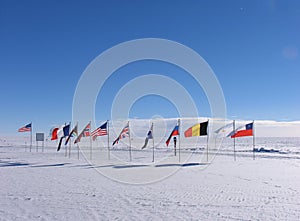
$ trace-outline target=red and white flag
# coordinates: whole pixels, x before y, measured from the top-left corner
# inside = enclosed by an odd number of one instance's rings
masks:
[[[80,142],[80,141],[82,137],[86,137],[90,136],[90,133],[91,123],[88,123],[86,126],[79,135],[74,142],[75,144],[79,142]]]
[[[32,124],[31,123],[26,125],[25,126],[18,129],[18,132],[30,132],[32,129]]]
[[[129,123],[127,123],[127,124],[122,130],[120,134],[117,139],[113,142],[113,145],[118,144],[119,140],[124,138],[128,136],[129,136]]]
[[[246,136],[253,136],[253,123],[249,123],[249,124],[244,125],[236,129],[232,135],[231,134],[231,138],[241,137]]]
[[[107,122],[106,122],[92,132],[91,135],[93,140],[95,140],[97,136],[103,136],[107,135]]]

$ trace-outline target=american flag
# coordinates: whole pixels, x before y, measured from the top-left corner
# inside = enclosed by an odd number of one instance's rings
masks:
[[[95,140],[97,136],[102,136],[107,135],[107,122],[105,123],[96,129],[91,133],[91,135],[93,139],[94,140]]]
[[[129,136],[129,123],[127,123],[127,124],[123,129],[118,137],[113,143],[113,145],[114,145],[119,142],[119,140],[124,138],[128,136]]]
[[[28,124],[25,126],[18,129],[18,132],[27,132],[31,131],[32,127],[31,123],[29,124]]]
[[[74,142],[75,144],[79,142],[80,142],[80,141],[82,137],[86,137],[90,136],[90,130],[91,126],[89,122],[84,129],[82,131]]]

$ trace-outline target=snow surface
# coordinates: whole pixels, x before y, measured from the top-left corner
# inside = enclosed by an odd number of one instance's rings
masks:
[[[232,139],[225,139],[220,150],[209,150],[209,162],[206,161],[205,139],[200,141],[199,145],[194,148],[181,146],[181,161],[174,156],[173,149],[160,146],[155,147],[155,163],[152,163],[152,151],[151,146],[142,151],[137,147],[132,149],[132,161],[129,162],[128,147],[121,145],[111,150],[109,161],[107,148],[93,145],[92,160],[89,160],[90,154],[88,145],[81,147],[79,160],[76,147],[71,147],[71,155],[65,155],[65,148],[60,152],[56,152],[55,143],[47,143],[43,153],[40,146],[37,153],[35,145],[31,151],[23,145],[25,137],[13,138],[0,138],[0,220],[300,220],[300,138],[257,138],[255,148],[260,151],[256,152],[253,161],[252,138],[242,138],[236,139],[236,162],[233,157]]]

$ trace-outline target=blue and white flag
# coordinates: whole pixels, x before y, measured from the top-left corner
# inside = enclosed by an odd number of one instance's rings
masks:
[[[147,148],[146,147],[148,143],[149,139],[153,139],[153,131],[152,133],[153,129],[153,122],[149,130],[145,139],[145,143],[141,149]]]
[[[70,128],[70,124],[63,126],[61,126],[58,131],[58,136],[60,139],[57,150],[58,151],[60,150],[63,138],[67,137],[69,136]]]
[[[229,137],[231,134],[233,130],[233,123],[230,123],[228,124],[224,126],[223,126],[217,130],[215,131],[214,132],[216,136],[216,137],[220,138]]]

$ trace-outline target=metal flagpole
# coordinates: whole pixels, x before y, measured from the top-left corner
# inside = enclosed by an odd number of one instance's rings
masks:
[[[65,157],[67,157],[68,153],[68,148],[65,144]],[[62,142],[63,142],[63,141],[62,140]]]
[[[236,161],[236,156],[235,143],[235,137],[233,138],[234,140],[234,161]],[[235,134],[235,120],[233,120],[233,130]]]
[[[30,151],[31,153],[32,143],[32,130],[33,126],[32,128],[32,122],[31,123],[30,122],[31,126],[30,134],[31,132],[30,137]]]
[[[74,142],[75,142],[78,137],[78,120],[76,123],[77,128],[77,132],[76,133],[77,137],[76,137]],[[77,150],[78,154],[77,152],[78,158],[79,161],[79,145],[77,142]],[[76,143],[74,143],[74,144],[75,144]]]
[[[130,161],[132,161],[131,148],[131,138],[130,134],[129,121],[128,122],[128,131],[129,137],[128,135],[129,139],[129,155]]]
[[[107,120],[107,136],[108,140],[107,138],[108,150],[108,160],[110,160],[110,152],[109,139],[109,120]]]
[[[69,156],[68,155],[68,148],[65,144],[65,157]],[[65,136],[64,135],[64,129],[63,131],[63,137],[62,140]],[[65,125],[66,127],[66,122]],[[69,129],[70,129],[70,128],[69,127]]]
[[[174,156],[176,156],[176,144],[174,142]],[[173,140],[173,142],[175,138],[176,140],[176,137],[174,137]]]
[[[92,160],[92,143],[91,130],[91,120],[90,122],[89,134],[90,136],[90,160]]]
[[[38,142],[36,138],[36,152],[38,152]],[[31,142],[32,142],[32,132],[31,132]],[[31,127],[32,127],[32,123],[31,123]],[[32,130],[31,131],[32,131]]]
[[[71,155],[71,143],[72,143],[72,139],[71,138],[72,135],[70,134],[70,132],[72,132],[72,128],[71,128],[71,121],[69,125],[70,125],[70,127],[69,127],[69,135],[68,136],[70,136],[70,140],[69,140],[69,159]],[[71,131],[70,131],[71,130]]]
[[[78,156],[78,161],[79,159],[79,154],[80,156],[79,151],[79,144],[77,143]]]
[[[132,161],[131,148],[131,138],[130,134],[129,121],[128,122],[127,126],[128,124],[128,130],[129,144],[129,155],[130,161]]]
[[[71,146],[72,138],[70,136],[69,143],[69,159],[71,156]]]
[[[217,141],[217,135],[214,135],[215,141],[214,147],[216,150],[217,143],[216,145]]]
[[[251,126],[253,126],[252,131],[253,129],[253,160],[255,160],[255,137],[254,124],[254,119],[253,121],[253,125]]]
[[[208,161],[208,145],[209,137],[209,133],[207,133],[207,146],[206,150],[207,154],[207,163]],[[208,131],[209,120],[208,118],[208,122],[207,120],[208,124],[207,125],[207,129]]]
[[[152,132],[151,130],[152,135],[153,147],[153,157],[152,162],[154,162],[154,156],[155,158],[154,151],[154,142],[153,129],[153,121],[151,126]]]
[[[45,141],[45,147],[43,148],[47,149],[48,138],[47,138],[43,141]]]
[[[178,119],[178,149],[179,163],[180,161],[180,119]]]
[[[25,139],[25,146],[23,147],[26,149],[24,149],[26,153],[27,148],[27,144]]]

